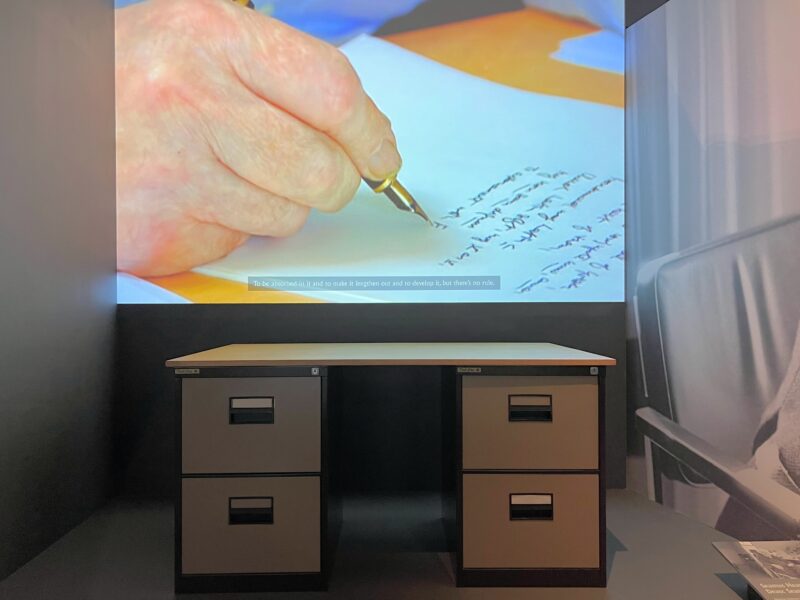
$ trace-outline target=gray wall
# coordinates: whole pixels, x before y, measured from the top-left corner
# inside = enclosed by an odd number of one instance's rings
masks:
[[[108,491],[110,444],[110,389],[115,292],[113,275],[115,266],[113,14],[110,0],[38,0],[34,2],[0,2],[0,221],[0,442],[0,580],[86,517],[104,498]]]

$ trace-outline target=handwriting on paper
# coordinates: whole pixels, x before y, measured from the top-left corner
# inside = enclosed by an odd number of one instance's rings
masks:
[[[458,233],[463,247],[438,260],[441,267],[486,268],[486,256],[501,260],[504,253],[524,254],[514,257],[514,263],[524,265],[511,282],[504,282],[504,287],[510,285],[519,294],[534,294],[541,289],[565,291],[576,290],[611,273],[624,269],[624,181],[616,177],[606,177],[590,172],[571,172],[529,166],[509,174],[435,219],[434,227]]]

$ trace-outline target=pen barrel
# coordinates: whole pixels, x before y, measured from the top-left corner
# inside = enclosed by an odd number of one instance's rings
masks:
[[[363,176],[363,180],[373,191],[375,190],[385,183],[385,181],[380,181],[374,180],[364,177]]]
[[[377,193],[382,193],[388,188],[394,184],[396,180],[393,178],[389,178],[382,180],[374,180],[363,177],[363,179],[371,189]]]

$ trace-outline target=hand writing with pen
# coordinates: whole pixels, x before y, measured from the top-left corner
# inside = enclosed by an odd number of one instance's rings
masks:
[[[117,190],[119,269],[143,276],[164,275],[183,271],[226,255],[253,235],[288,236],[301,229],[311,209],[338,211],[352,199],[362,177],[380,181],[396,174],[401,164],[390,122],[364,91],[358,77],[345,56],[333,46],[229,0],[150,0],[116,11]]]

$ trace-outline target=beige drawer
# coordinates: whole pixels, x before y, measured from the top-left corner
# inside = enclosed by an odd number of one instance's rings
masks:
[[[319,377],[267,377],[263,378],[184,378],[182,385],[182,473],[234,473],[319,472],[321,468],[321,386]]]
[[[592,376],[465,376],[462,380],[462,405],[463,469],[598,469],[598,391],[597,378]]]
[[[463,479],[463,568],[599,568],[599,480],[597,475],[585,474],[568,475],[554,474],[464,474]]]
[[[320,571],[320,482],[319,476],[301,476],[297,477],[210,478],[182,479],[181,531],[182,537],[182,574],[284,573],[312,573]]]

